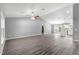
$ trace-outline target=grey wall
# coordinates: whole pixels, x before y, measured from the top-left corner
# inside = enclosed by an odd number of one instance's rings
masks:
[[[79,4],[74,4],[73,7],[73,29],[74,37],[73,35],[74,41],[79,41]]]
[[[6,18],[5,23],[5,24],[6,38],[9,39],[17,38],[24,37],[32,36],[36,35],[40,35],[41,34],[42,24],[44,25],[45,30],[45,34],[47,34],[51,33],[51,25],[44,21],[40,18],[34,21],[32,19],[28,18]]]

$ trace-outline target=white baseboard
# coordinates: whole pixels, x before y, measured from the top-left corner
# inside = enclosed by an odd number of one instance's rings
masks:
[[[75,42],[79,42],[79,40],[72,40]]]
[[[26,37],[35,36],[42,35],[40,34],[35,34],[37,35],[33,35],[25,36],[19,37],[7,38],[6,40],[14,39],[18,38],[22,38]]]
[[[0,55],[2,55],[5,43],[5,40],[3,44],[1,44],[0,51]]]
[[[73,42],[77,45],[79,45],[79,40],[73,40]]]

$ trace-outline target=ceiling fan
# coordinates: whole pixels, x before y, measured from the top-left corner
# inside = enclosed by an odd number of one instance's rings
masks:
[[[38,15],[34,15],[34,12],[32,12],[31,19],[34,20],[38,19],[40,17]]]
[[[31,14],[25,16],[28,17],[29,17],[33,20],[35,20],[39,18],[39,15],[35,15],[34,12],[31,12]]]

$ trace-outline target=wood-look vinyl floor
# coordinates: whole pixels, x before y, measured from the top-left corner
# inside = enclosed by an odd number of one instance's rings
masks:
[[[34,36],[30,37],[20,38],[9,40],[6,41],[3,52],[3,55],[70,55],[79,54],[78,52],[79,50],[77,46],[76,48],[76,46],[73,42],[72,37],[63,37],[57,36],[55,37],[54,35],[50,34],[46,35],[42,35]]]

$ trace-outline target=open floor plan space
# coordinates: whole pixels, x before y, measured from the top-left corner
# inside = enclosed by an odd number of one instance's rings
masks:
[[[79,4],[77,3],[0,3],[0,55],[79,55],[79,25],[78,27],[79,23]]]

